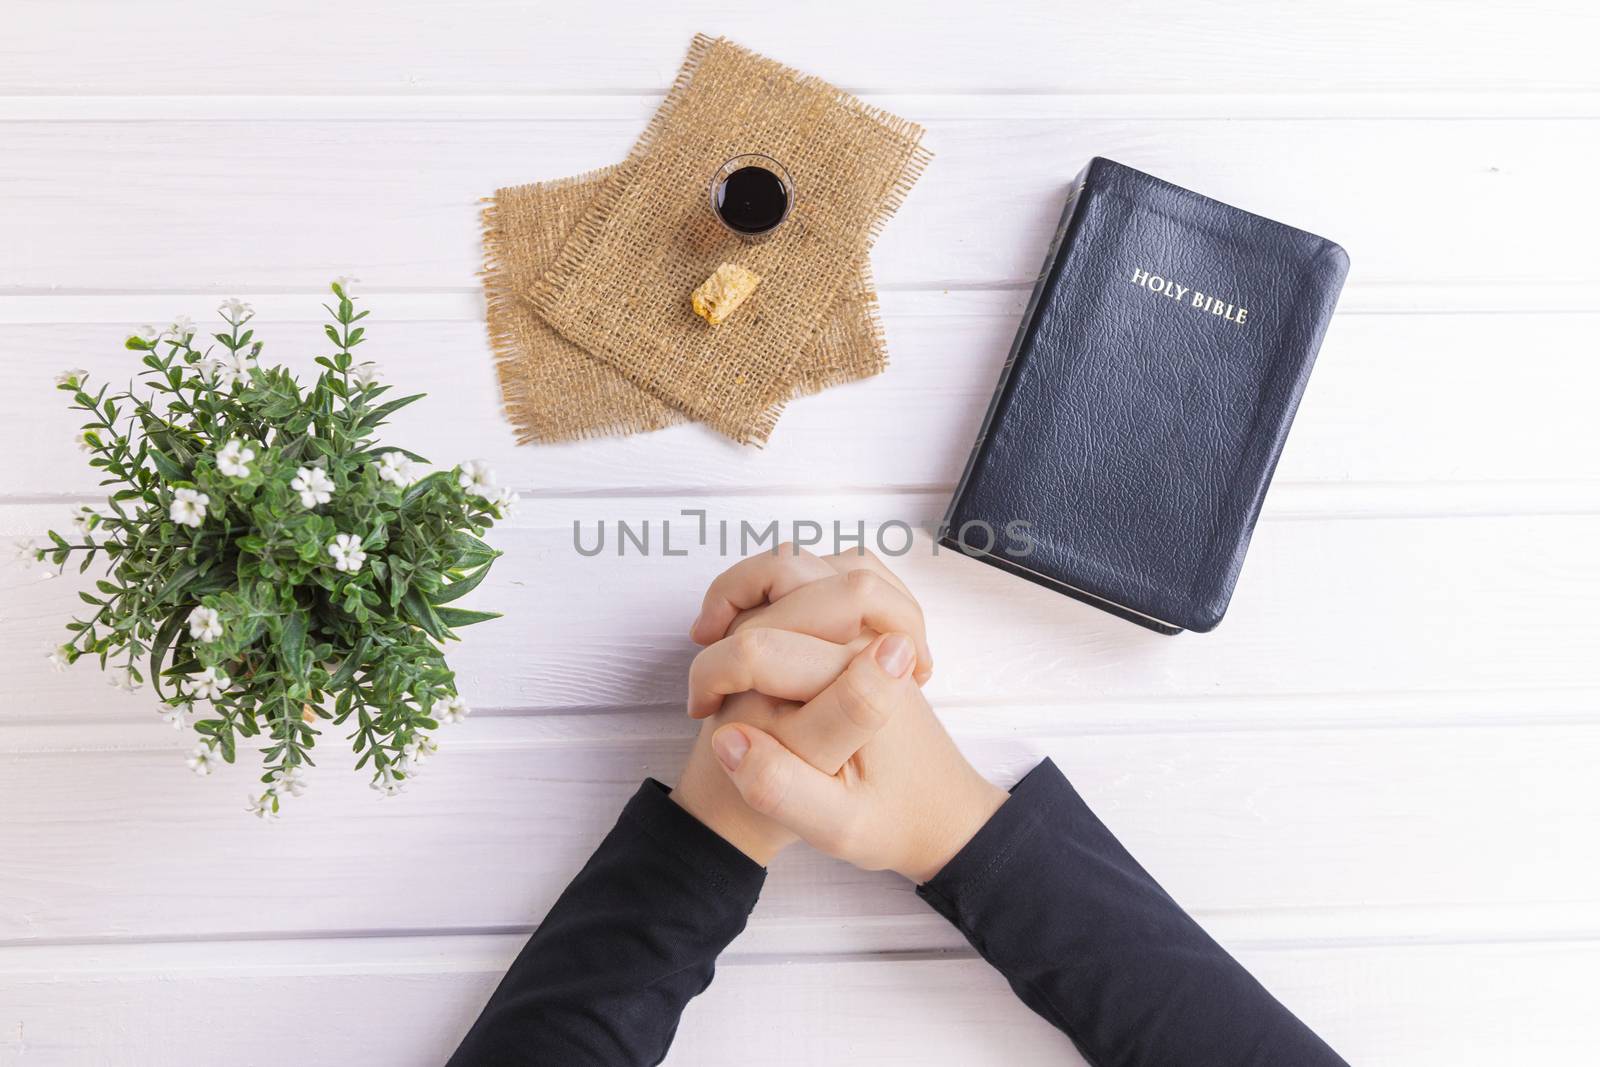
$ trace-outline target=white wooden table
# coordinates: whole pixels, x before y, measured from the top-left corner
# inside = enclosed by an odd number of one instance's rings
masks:
[[[42,656],[76,603],[77,579],[14,568],[0,585],[0,1065],[435,1064],[452,1049],[505,966],[643,775],[674,778],[691,732],[679,709],[694,600],[723,558],[579,558],[570,547],[573,520],[668,518],[695,506],[726,519],[925,520],[939,515],[965,458],[1070,175],[1098,153],[1341,241],[1356,264],[1261,522],[1229,619],[1215,635],[1164,639],[968,561],[918,551],[899,566],[928,607],[940,669],[930,691],[969,755],[999,781],[1051,755],[1154,874],[1268,985],[1356,1064],[1592,1063],[1600,953],[1600,433],[1600,275],[1594,183],[1600,164],[1600,27],[1583,0],[1539,5],[1245,2],[932,4],[523,4],[491,2],[90,3],[8,0],[0,30],[0,534],[36,536],[94,493],[50,378],[67,365],[126,375],[128,325],[209,312],[227,294],[254,300],[271,353],[303,365],[321,347],[317,291],[335,273],[359,274],[374,313],[371,349],[395,381],[432,392],[393,433],[439,461],[484,457],[531,500],[498,541],[508,553],[474,603],[509,615],[472,633],[455,658],[477,712],[405,797],[382,801],[328,743],[309,793],[276,825],[245,817],[246,767],[197,780],[147,697],[115,694],[89,669],[50,674]],[[566,448],[517,448],[499,415],[479,292],[476,199],[499,185],[571,174],[621,159],[698,30],[723,33],[925,124],[936,159],[874,252],[893,364],[882,378],[793,404],[766,451],[738,450],[696,427]],[[904,884],[796,851],[777,862],[752,923],[685,1018],[670,1063],[1029,1065],[1081,1062]]]

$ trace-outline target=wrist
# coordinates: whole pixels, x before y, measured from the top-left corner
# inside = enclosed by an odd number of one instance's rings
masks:
[[[1009,794],[975,773],[959,788],[945,792],[946,802],[933,806],[929,812],[926,826],[915,847],[895,869],[918,886],[931,880],[968,844],[1008,799]]]
[[[729,778],[715,763],[709,752],[709,731],[703,731],[678,783],[669,794],[678,805],[753,861],[765,868],[780,851],[798,839],[778,824],[755,812],[746,805]]]

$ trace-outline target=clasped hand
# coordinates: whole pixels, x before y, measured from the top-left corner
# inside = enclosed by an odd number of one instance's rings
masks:
[[[920,691],[933,668],[921,607],[900,579],[869,551],[819,557],[785,544],[774,554],[753,555],[713,580],[690,634],[703,647],[689,673],[688,714],[705,720],[674,796],[679,805],[763,866],[796,839],[865,869],[891,869],[920,884],[933,876],[971,839],[1008,796],[981,777],[958,750]]]

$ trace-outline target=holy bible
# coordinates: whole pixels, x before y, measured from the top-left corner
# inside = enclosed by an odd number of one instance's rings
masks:
[[[1238,209],[1103,158],[1094,158],[1073,183],[1063,216],[941,531],[941,544],[1162,633],[1212,630],[1224,616],[1272,475],[1349,267],[1344,249],[1323,238]]]

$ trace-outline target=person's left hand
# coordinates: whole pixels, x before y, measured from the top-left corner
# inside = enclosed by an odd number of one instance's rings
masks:
[[[786,544],[775,553],[749,557],[713,581],[690,635],[708,648],[697,657],[690,671],[689,710],[696,717],[708,717],[672,797],[684,808],[763,866],[796,837],[776,822],[750,809],[717,761],[710,742],[717,726],[740,721],[768,732],[817,767],[834,772],[866,742],[904,695],[895,690],[924,681],[931,669],[921,609],[904,585],[869,552],[818,557]],[[873,629],[879,626],[908,630],[880,637]]]
[[[728,755],[714,750],[713,738],[719,728],[731,722],[747,724],[773,736],[784,736],[811,766],[831,766],[835,771],[858,752],[897,709],[907,706],[907,698],[918,694],[911,672],[915,646],[905,635],[891,634],[871,639],[830,678],[807,678],[807,669],[786,663],[779,650],[760,646],[751,655],[764,685],[812,698],[803,705],[752,690],[727,697],[718,713],[706,719],[672,798],[699,820],[763,866],[797,837],[792,831],[753,809],[741,794],[740,787],[723,769]]]

